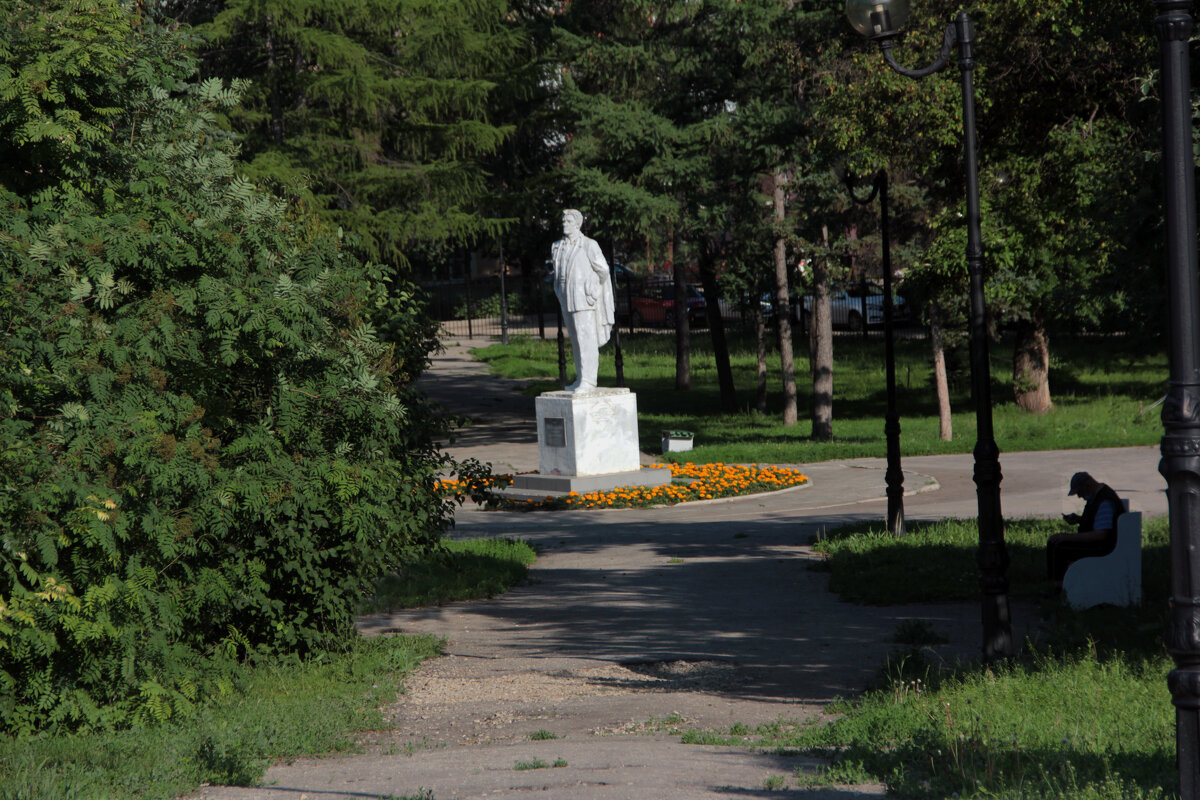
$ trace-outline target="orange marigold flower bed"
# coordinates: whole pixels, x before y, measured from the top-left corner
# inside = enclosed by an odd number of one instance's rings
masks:
[[[673,480],[672,484],[656,487],[620,487],[608,491],[583,494],[575,492],[560,496],[551,496],[541,500],[515,500],[492,494],[489,507],[505,510],[539,510],[648,507],[766,492],[807,484],[808,478],[797,469],[770,465],[695,464],[690,462],[683,464],[654,464],[657,468],[670,467]],[[499,476],[507,486],[512,476]]]
[[[478,498],[488,496],[491,489],[506,487],[512,483],[512,474],[493,474],[486,477],[473,476],[469,479],[458,479],[448,478],[438,480],[435,485],[435,491],[439,494],[446,497],[453,496],[460,504],[470,497]]]

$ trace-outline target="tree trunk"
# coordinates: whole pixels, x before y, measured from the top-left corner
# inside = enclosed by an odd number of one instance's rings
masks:
[[[813,306],[810,321],[812,380],[813,384],[812,419],[812,439],[820,441],[827,441],[833,439],[832,417],[833,369],[832,325],[830,304],[828,267],[823,258],[815,258],[813,262]],[[828,231],[823,227],[823,237],[828,243]]]
[[[795,425],[798,419],[797,398],[789,304],[786,246],[781,231],[777,231],[774,250],[775,282],[774,303],[776,328],[779,345],[784,399],[782,421],[785,426]],[[774,175],[773,203],[775,223],[781,227],[785,217],[784,186],[786,179],[780,171]]]
[[[1052,407],[1048,376],[1049,361],[1048,340],[1042,321],[1036,320],[1019,326],[1014,347],[1013,370],[1013,387],[1015,403],[1023,410],[1030,413],[1041,414],[1048,412]]]
[[[936,301],[930,304],[930,318],[929,322],[935,383],[935,390],[938,408],[939,424],[939,435],[941,440],[949,442],[952,438],[952,422],[941,319],[940,307]]]
[[[756,337],[756,396],[755,407],[758,412],[765,414],[767,410],[767,392],[766,333],[764,321],[760,307],[756,301],[753,306],[752,312]]]
[[[267,22],[265,45],[268,63],[268,80],[270,87],[268,95],[268,107],[270,116],[269,125],[270,138],[275,145],[283,145],[285,137],[283,108],[281,92],[279,88],[280,77],[276,72],[276,56],[272,31],[274,27],[274,15],[268,15]]]
[[[690,390],[690,328],[688,316],[688,297],[686,277],[683,265],[676,260],[672,264],[674,283],[674,317],[676,337],[676,375],[675,386],[676,390]],[[674,245],[674,231],[672,237],[672,256],[677,249]]]
[[[705,248],[699,261],[700,274],[705,297],[707,316],[713,348],[719,386],[722,410],[726,413],[735,413],[737,409],[736,392],[732,374],[724,321],[720,309],[720,293],[713,265],[715,254],[711,249]]]

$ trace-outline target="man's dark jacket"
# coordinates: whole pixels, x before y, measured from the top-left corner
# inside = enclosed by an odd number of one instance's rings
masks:
[[[1078,532],[1082,533],[1094,530],[1095,519],[1101,503],[1107,500],[1112,502],[1114,508],[1111,533],[1106,539],[1115,547],[1117,520],[1125,511],[1124,504],[1115,491],[1105,484],[1100,484],[1099,490],[1086,504],[1078,525]]]

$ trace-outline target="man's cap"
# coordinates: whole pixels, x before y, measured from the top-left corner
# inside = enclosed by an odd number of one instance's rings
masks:
[[[1092,485],[1096,482],[1088,472],[1077,472],[1071,477],[1068,495],[1081,495],[1081,490],[1086,487]]]

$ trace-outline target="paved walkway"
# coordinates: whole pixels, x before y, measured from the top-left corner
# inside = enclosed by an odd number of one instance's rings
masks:
[[[886,508],[882,458],[802,465],[812,485],[768,495],[663,508],[518,514],[461,510],[453,536],[520,536],[541,549],[530,583],[493,600],[377,615],[359,621],[363,633],[428,632],[447,637],[446,656],[423,665],[389,714],[393,730],[378,734],[363,755],[297,761],[272,767],[262,788],[208,787],[197,796],[214,800],[253,800],[403,797],[427,788],[437,800],[488,798],[717,798],[776,797],[835,798],[883,794],[879,785],[805,790],[792,775],[814,767],[807,758],[686,745],[663,728],[690,726],[726,728],[780,719],[819,719],[829,700],[859,691],[873,679],[891,648],[894,631],[905,620],[923,620],[950,640],[930,654],[947,662],[976,658],[980,650],[979,608],[973,603],[871,608],[840,603],[826,589],[826,574],[805,569],[815,558],[806,544],[816,532],[852,521],[882,518]],[[474,456],[502,471],[537,469],[532,398],[518,394],[519,382],[491,379],[460,343],[451,343],[424,384],[429,394],[477,421],[449,447],[458,457]],[[1003,511],[1012,517],[1063,513],[1068,476],[1087,468],[1150,516],[1167,512],[1156,447],[1001,454]],[[912,520],[976,514],[971,455],[905,458],[906,514]],[[1012,611],[1018,640],[1037,625],[1027,603],[1015,602]],[[560,758],[567,766],[519,770],[517,762],[552,764]],[[767,779],[784,776],[786,791],[766,791]],[[558,738],[532,740],[537,730]]]

